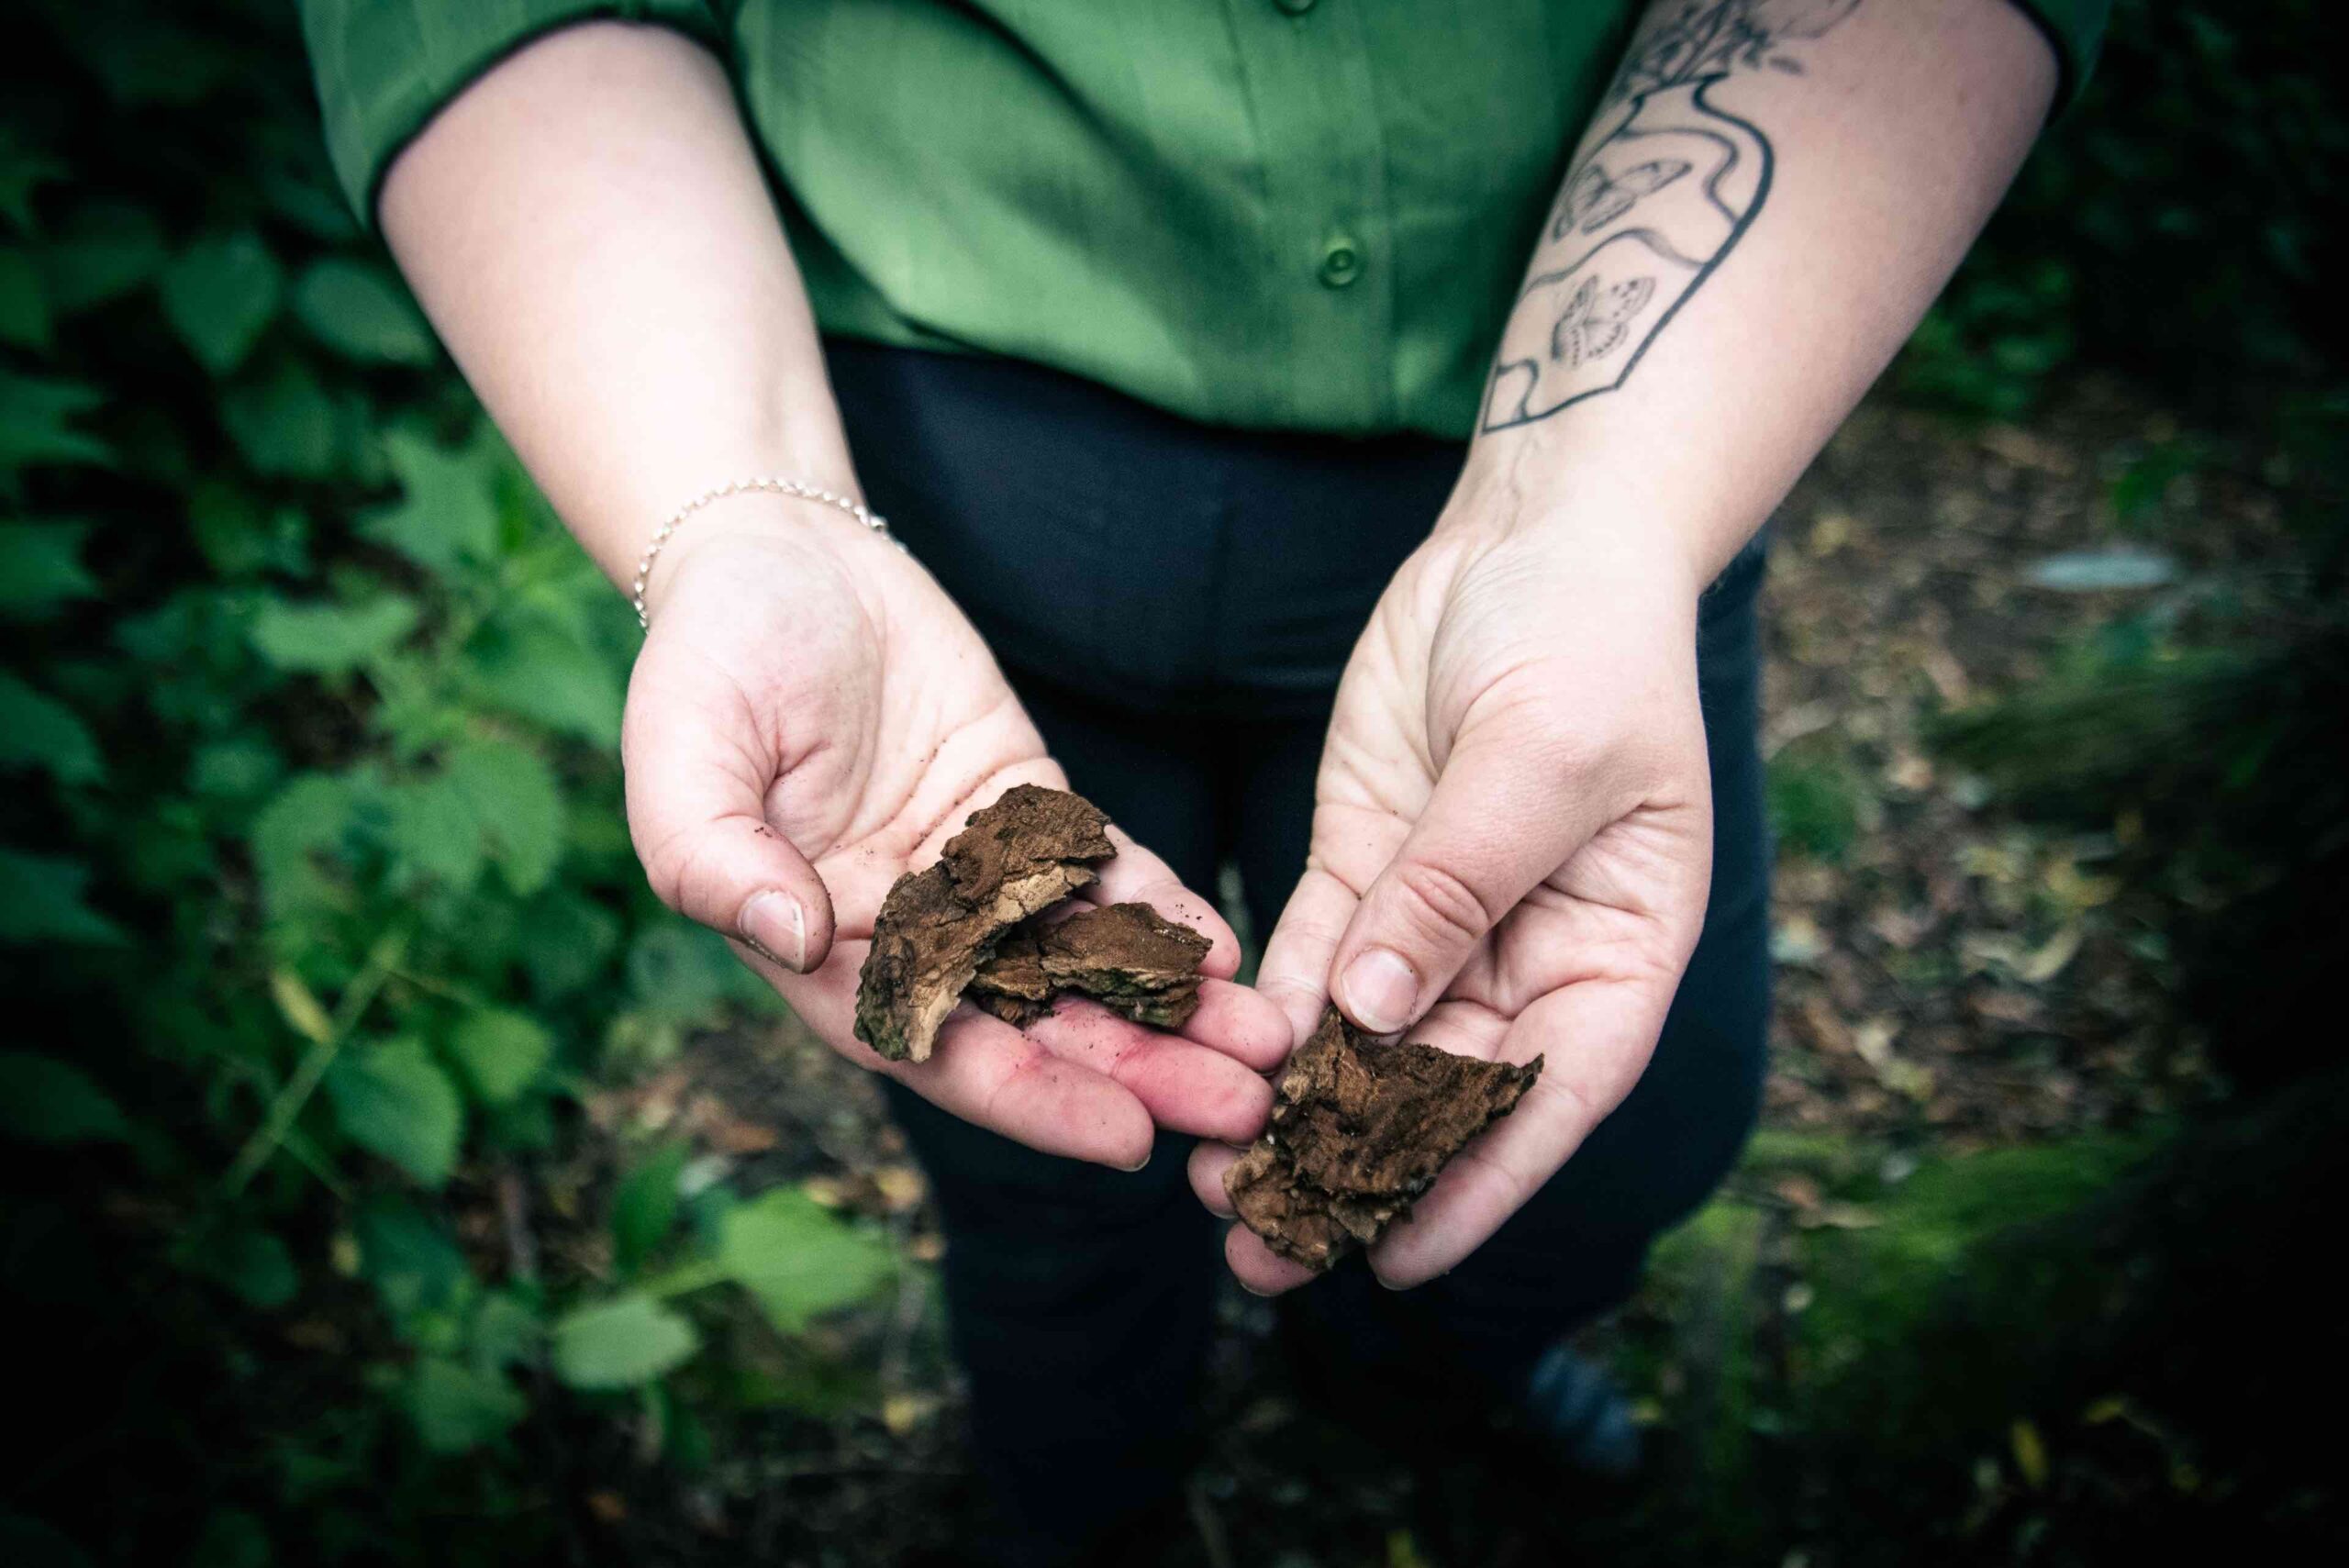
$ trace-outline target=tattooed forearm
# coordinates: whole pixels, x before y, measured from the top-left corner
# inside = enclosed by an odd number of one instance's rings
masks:
[[[1531,273],[1503,332],[1480,422],[1487,433],[1534,422],[1622,384],[1664,328],[1728,256],[1761,211],[1770,191],[1775,157],[1761,128],[1710,102],[1710,90],[1741,69],[1801,70],[1779,47],[1820,36],[1847,17],[1860,0],[1679,0],[1654,6],[1634,39],[1601,110],[1605,132],[1568,173],[1535,253]]]

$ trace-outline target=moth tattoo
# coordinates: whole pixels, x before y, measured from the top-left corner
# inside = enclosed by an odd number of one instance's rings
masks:
[[[1632,322],[1655,294],[1654,278],[1643,275],[1600,289],[1597,276],[1586,276],[1553,328],[1550,358],[1570,368],[1606,356],[1622,344]]]
[[[1662,159],[1643,162],[1612,176],[1594,161],[1586,164],[1569,182],[1550,232],[1553,240],[1564,239],[1571,231],[1590,235],[1627,214],[1640,198],[1657,193],[1690,172],[1693,164],[1684,160]]]
[[[1637,30],[1594,127],[1588,150],[1569,171],[1545,224],[1528,275],[1500,336],[1479,424],[1488,433],[1538,422],[1621,386],[1679,311],[1729,258],[1766,203],[1775,175],[1776,152],[1762,128],[1712,101],[1714,89],[1765,71],[1800,76],[1803,69],[1786,49],[1832,31],[1863,0],[1655,0]]]

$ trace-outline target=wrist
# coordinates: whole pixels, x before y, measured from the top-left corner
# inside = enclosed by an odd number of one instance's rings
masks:
[[[1546,552],[1556,551],[1612,575],[1631,575],[1664,584],[1692,606],[1766,519],[1767,512],[1698,497],[1680,473],[1659,476],[1625,473],[1622,465],[1596,457],[1579,462],[1545,451],[1538,456],[1522,445],[1497,454],[1488,439],[1476,446],[1438,523],[1438,532],[1457,530]]]
[[[862,552],[887,543],[885,537],[842,507],[814,498],[744,490],[712,502],[684,518],[657,550],[642,577],[641,603],[649,618],[655,617],[681,583],[713,571],[729,574],[840,567]],[[861,496],[851,491],[846,498],[861,505]]]

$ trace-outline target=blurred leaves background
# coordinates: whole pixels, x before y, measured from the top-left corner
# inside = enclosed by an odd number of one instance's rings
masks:
[[[262,0],[150,6],[38,0],[13,17],[0,130],[0,951],[17,1009],[0,1055],[0,1240],[19,1350],[48,1374],[16,1413],[36,1451],[0,1487],[0,1562],[470,1562],[525,1556],[878,1563],[951,1546],[966,1502],[946,1445],[952,1399],[929,1284],[936,1219],[879,1112],[709,935],[664,915],[641,886],[619,817],[615,741],[633,628],[625,606],[563,537],[331,188],[291,17]],[[1886,384],[1781,516],[1771,663],[1770,800],[1782,853],[1780,1052],[1766,1129],[1732,1189],[1662,1248],[1653,1285],[1598,1341],[1639,1390],[1658,1462],[1639,1497],[1573,1498],[1579,1540],[1618,1560],[1858,1562],[1930,1555],[2094,1562],[2120,1546],[2335,1540],[2336,1488],[2255,1414],[2267,1399],[2328,1408],[2343,1365],[2311,1239],[2340,1209],[2338,1038],[2321,984],[2342,969],[2349,651],[2341,606],[2349,385],[2331,310],[2348,135],[2324,6],[2121,3],[2104,63]],[[1262,1351],[1269,1318],[1235,1304],[1220,1351],[1226,1438],[1194,1497],[1203,1551],[1233,1535],[1281,1563],[1556,1561],[1502,1518],[1554,1480],[1464,1507],[1421,1473],[1326,1458]]]

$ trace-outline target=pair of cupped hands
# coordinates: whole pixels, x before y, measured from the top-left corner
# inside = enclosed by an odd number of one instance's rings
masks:
[[[1222,1173],[1266,1122],[1276,1069],[1332,999],[1359,1027],[1486,1059],[1547,1062],[1520,1106],[1462,1153],[1368,1260],[1389,1286],[1418,1284],[1463,1261],[1555,1172],[1640,1077],[1697,939],[1709,880],[1710,799],[1694,655],[1698,583],[1653,543],[1568,524],[1497,526],[1456,505],[1391,581],[1357,644],[1341,684],[1318,777],[1309,859],[1247,987],[1235,983],[1241,951],[1214,904],[1122,833],[1089,897],[1145,902],[1211,938],[1198,1010],[1177,1035],[1143,1029],[1075,999],[1023,1030],[964,1006],[921,1064],[886,1062],[852,1037],[853,999],[877,909],[896,879],[933,861],[970,814],[1018,783],[1074,789],[968,619],[914,558],[850,522],[799,503],[748,495],[700,519],[664,551],[649,594],[651,625],[629,689],[623,744],[629,828],[653,888],[671,906],[720,931],[830,1047],[963,1118],[1041,1151],[1130,1170],[1147,1162],[1159,1129],[1199,1136],[1188,1176],[1202,1203],[1228,1215]],[[1245,1286],[1274,1294],[1310,1277],[1234,1225],[1225,1255]]]

